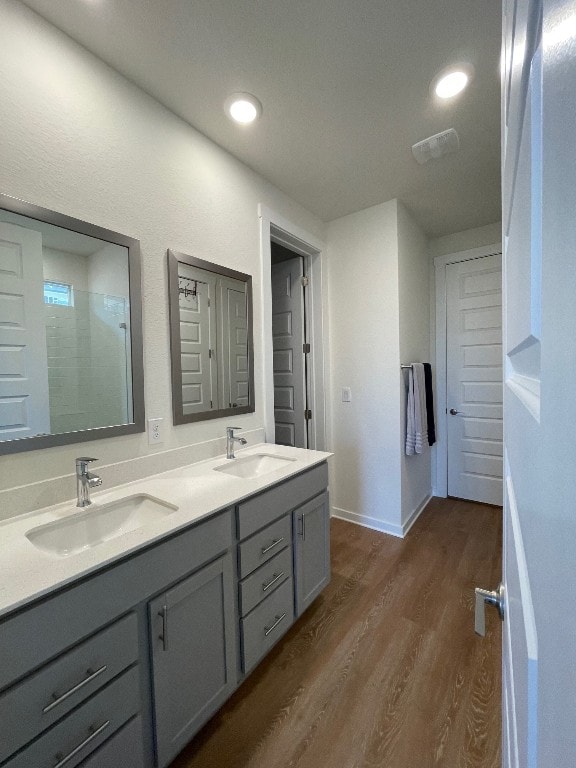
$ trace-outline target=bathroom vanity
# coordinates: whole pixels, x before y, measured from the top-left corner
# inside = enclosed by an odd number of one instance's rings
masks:
[[[211,460],[100,494],[95,499],[93,525],[127,503],[135,507],[149,499],[168,505],[151,521],[79,550],[73,510],[65,505],[4,524],[1,532],[8,561],[10,541],[18,543],[22,570],[0,597],[0,764],[5,768],[118,768],[159,768],[168,764],[234,691],[328,583],[330,576],[327,453],[265,445],[241,451],[235,461]],[[88,516],[82,525],[90,538]]]

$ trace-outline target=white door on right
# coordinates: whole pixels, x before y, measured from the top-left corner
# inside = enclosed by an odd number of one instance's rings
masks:
[[[503,580],[505,592],[505,620],[503,636],[504,720],[503,764],[508,768],[571,768],[576,765],[576,453],[573,440],[576,421],[576,172],[575,149],[576,111],[576,0],[504,0],[503,133],[504,334],[505,387],[504,400],[505,483]]]
[[[502,277],[501,256],[497,254],[446,265],[447,338],[447,381],[448,495],[495,505],[502,505],[503,449],[502,421],[503,401],[502,378]]]

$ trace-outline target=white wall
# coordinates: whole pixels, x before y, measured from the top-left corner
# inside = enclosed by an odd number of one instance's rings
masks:
[[[254,328],[261,328],[259,223],[256,209],[260,202],[322,239],[326,229],[321,222],[63,34],[15,0],[3,3],[0,30],[0,102],[2,106],[2,139],[0,143],[1,188],[2,192],[140,239],[143,264],[143,303],[146,417],[164,417],[165,444],[154,449],[148,446],[146,434],[0,457],[0,518],[74,496],[74,457],[88,452],[99,457],[105,487],[223,450],[224,419],[172,428],[166,268],[166,249],[170,247],[254,275]],[[239,426],[252,432],[251,440],[261,439],[264,407],[261,366],[261,334],[255,333],[256,412],[235,418]]]
[[[335,515],[373,527],[400,535],[400,455],[398,447],[400,424],[399,404],[400,398],[397,215],[397,202],[394,200],[330,222],[328,232],[329,321],[330,326],[332,447],[335,452],[331,482],[331,501]],[[352,402],[341,403],[341,387],[351,386]]]
[[[456,253],[461,251],[496,243],[501,241],[501,221],[481,227],[470,229],[455,233],[442,237],[429,240],[428,247],[428,251],[431,259],[440,256]]]
[[[80,255],[62,251],[56,249],[43,246],[42,250],[43,270],[43,276],[45,281],[51,281],[60,282],[72,285],[74,291],[88,291],[88,258]]]
[[[398,203],[399,346],[401,363],[430,362],[429,293],[429,261],[425,236],[403,205]],[[401,495],[401,523],[405,531],[431,496],[431,450],[426,446],[421,455],[405,456],[405,443],[406,400],[408,371],[398,373],[402,379],[400,406],[400,415]]]
[[[331,222],[328,227],[328,253],[331,371],[331,429],[334,470],[331,481],[331,499],[334,515],[400,536],[404,535],[427,501],[431,492],[430,452],[411,457],[404,456],[406,395],[405,379],[400,367],[402,361],[427,361],[429,357],[429,263],[426,238],[401,202],[394,200]],[[352,391],[352,402],[342,403],[341,388],[350,386]]]

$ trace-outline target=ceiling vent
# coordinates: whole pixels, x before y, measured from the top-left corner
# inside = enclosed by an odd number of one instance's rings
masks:
[[[458,133],[452,128],[432,136],[422,141],[418,142],[412,146],[412,152],[415,159],[419,164],[423,164],[432,159],[436,159],[446,154],[458,151],[460,146]]]

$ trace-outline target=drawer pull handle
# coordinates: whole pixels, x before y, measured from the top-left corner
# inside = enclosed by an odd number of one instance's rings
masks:
[[[270,628],[265,627],[265,637],[267,637],[282,621],[286,616],[286,612],[280,616],[275,616],[275,621],[272,626],[268,627]]]
[[[262,583],[262,588],[263,592],[265,592],[274,584],[286,574],[283,571],[278,574],[273,573],[273,577],[271,581],[267,583]]]
[[[263,547],[261,551],[263,555],[264,554],[265,554],[271,550],[284,540],[284,536],[273,540],[272,544],[271,544],[267,547]]]
[[[61,695],[54,693],[52,694],[54,701],[43,708],[42,712],[46,714],[56,707],[64,701],[107,670],[107,665],[104,665],[95,671],[90,668],[87,671],[87,677],[75,685],[63,694]]]
[[[61,768],[74,757],[109,726],[110,722],[108,719],[103,724],[96,728],[93,726],[90,727],[90,735],[65,756],[59,753],[55,756],[56,763],[54,764],[54,768]]]
[[[168,651],[168,606],[164,605],[158,615],[162,618],[162,634],[159,636],[163,644],[163,651]]]

